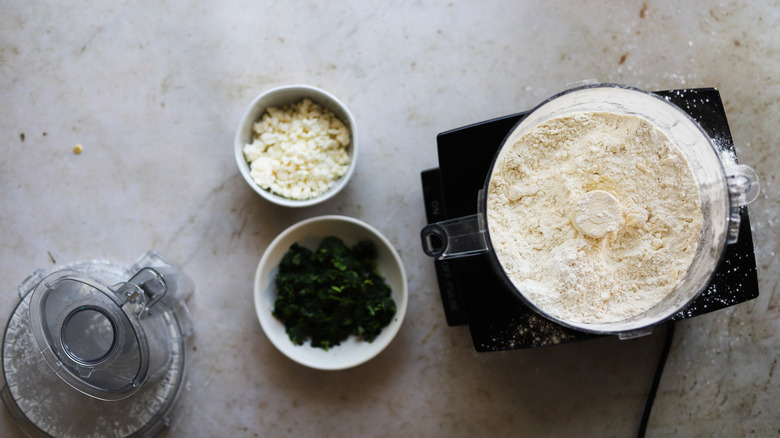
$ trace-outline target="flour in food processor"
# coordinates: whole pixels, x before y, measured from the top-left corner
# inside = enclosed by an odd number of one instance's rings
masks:
[[[499,262],[509,278],[525,297],[540,309],[560,319],[581,323],[606,323],[620,321],[643,312],[658,303],[675,288],[690,266],[697,248],[703,220],[699,190],[688,161],[664,133],[644,118],[604,112],[582,112],[559,117],[536,126],[509,148],[495,164],[487,196],[487,219],[490,237]]]

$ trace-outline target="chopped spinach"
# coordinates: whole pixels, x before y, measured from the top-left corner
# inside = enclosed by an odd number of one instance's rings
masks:
[[[351,248],[347,247],[342,240],[334,236],[328,236],[323,239],[317,249],[313,251],[294,243],[282,259],[275,280],[277,295],[272,312],[286,327],[286,332],[293,344],[300,345],[310,338],[311,346],[327,350],[339,344],[351,335],[355,335],[371,343],[391,321],[396,312],[396,305],[391,295],[391,289],[378,271],[376,265],[378,254],[375,244],[370,241],[361,241]]]

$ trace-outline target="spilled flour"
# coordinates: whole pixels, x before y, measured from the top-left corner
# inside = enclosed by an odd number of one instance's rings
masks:
[[[498,259],[515,286],[540,309],[556,317],[579,323],[604,323],[620,321],[649,309],[674,289],[690,265],[696,250],[703,219],[698,188],[688,162],[667,136],[645,119],[603,112],[573,114],[551,120],[534,128],[505,151],[495,165],[488,190],[487,214],[490,237]],[[603,202],[591,202],[586,194],[594,192],[613,196],[619,206],[608,212],[600,211]],[[599,233],[582,233],[593,228]],[[583,217],[594,223],[582,223]]]

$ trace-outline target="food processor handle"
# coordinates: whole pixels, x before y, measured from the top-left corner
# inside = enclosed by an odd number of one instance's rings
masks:
[[[488,248],[483,216],[478,214],[477,214],[430,224],[422,228],[421,235],[423,250],[426,255],[442,260],[446,259],[470,256],[487,252]]]
[[[144,299],[144,311],[148,311],[154,304],[164,297],[169,290],[168,282],[162,273],[157,271],[166,268],[155,268],[145,267],[140,270],[128,281],[119,288],[116,293],[122,301],[133,301],[141,295]]]
[[[182,337],[186,337],[194,332],[194,327],[191,316],[187,307],[186,302],[192,294],[194,290],[194,282],[181,268],[173,264],[155,250],[150,250],[139,258],[131,268],[132,272],[137,272],[143,268],[148,267],[153,269],[163,277],[167,286],[167,291],[162,298],[163,303],[172,309],[176,317],[181,331]]]
[[[739,233],[741,219],[740,210],[757,199],[760,192],[760,184],[758,175],[751,167],[744,165],[735,165],[726,168],[725,171],[730,199],[731,209],[727,234],[727,243],[733,243],[737,242]]]

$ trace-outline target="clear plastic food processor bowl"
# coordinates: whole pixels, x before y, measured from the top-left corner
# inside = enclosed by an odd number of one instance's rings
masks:
[[[611,84],[596,84],[568,90],[545,101],[523,118],[504,141],[504,145],[511,145],[533,128],[553,118],[584,112],[607,112],[644,118],[666,134],[688,160],[698,185],[702,205],[703,225],[692,264],[675,289],[656,305],[640,314],[621,321],[606,323],[584,323],[560,319],[541,310],[525,297],[508,279],[490,244],[489,225],[485,214],[486,208],[485,190],[490,184],[490,173],[480,196],[478,214],[429,225],[422,230],[423,247],[426,254],[442,259],[466,256],[489,251],[496,271],[502,275],[512,290],[528,305],[542,315],[562,325],[579,330],[601,334],[618,334],[622,337],[632,337],[650,332],[652,326],[669,318],[689,304],[706,288],[723,256],[727,244],[737,242],[741,208],[757,198],[759,191],[758,177],[750,167],[724,163],[717,147],[696,122],[678,107],[657,95],[640,90]],[[492,163],[498,162],[507,149],[502,146]]]

